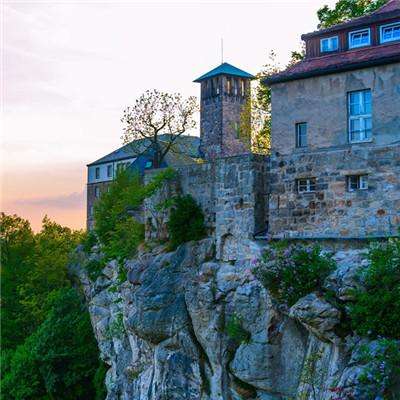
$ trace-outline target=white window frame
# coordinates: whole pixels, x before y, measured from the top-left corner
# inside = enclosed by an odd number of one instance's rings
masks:
[[[327,53],[331,52],[336,51],[339,49],[339,37],[337,36],[333,36],[331,37],[321,38],[320,41],[320,52],[323,53]],[[326,41],[328,42],[328,50],[324,50],[323,47],[323,42]],[[333,39],[336,39],[336,46],[335,48],[331,48],[331,44]]]
[[[113,174],[113,166],[112,164],[108,164],[106,167],[107,172],[107,176],[108,178],[112,178]]]
[[[398,21],[396,22],[380,26],[380,43],[386,43],[391,42],[398,41],[400,40],[400,36],[399,38],[393,38],[384,40],[383,35],[383,30],[386,28],[392,28],[396,26],[399,26],[400,28],[400,21]]]
[[[347,189],[349,192],[353,192],[359,190],[367,190],[368,188],[368,177],[367,173],[362,175],[351,175],[347,176]],[[352,179],[356,179],[356,188],[352,188],[352,183],[353,185]]]
[[[348,35],[349,49],[358,48],[369,46],[371,45],[371,29],[369,28],[365,28],[363,29],[362,29],[350,32],[349,33]],[[352,42],[352,35],[364,32],[367,31],[368,33],[368,43],[361,44],[357,45],[353,45]]]
[[[308,144],[307,141],[308,137],[308,127],[307,122],[301,122],[295,124],[296,136],[296,148],[306,148]],[[300,134],[300,126],[303,126],[301,125],[305,125],[306,129],[305,134],[305,144],[303,145],[301,145]]]
[[[316,178],[300,178],[298,179],[297,180],[297,189],[298,193],[312,193],[316,191]],[[300,184],[301,181],[305,181],[305,186],[304,184]],[[314,186],[314,189],[312,189],[312,186]]]
[[[364,90],[353,91],[347,93],[348,99],[347,98],[348,110],[348,139],[349,143],[355,143],[370,142],[372,139],[372,91],[369,89],[362,89]],[[368,90],[371,94],[371,113],[368,113],[356,115],[351,115],[351,94],[364,92]],[[353,139],[352,137],[351,122],[354,120],[359,120],[361,125],[365,126],[365,122],[367,119],[371,119],[371,133],[369,138],[366,134],[366,129],[364,132],[364,137],[357,139]]]

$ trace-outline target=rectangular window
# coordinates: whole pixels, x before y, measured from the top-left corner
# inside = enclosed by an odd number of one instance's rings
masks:
[[[307,123],[297,123],[296,126],[296,147],[300,148],[302,147],[306,147],[307,145]]]
[[[100,167],[96,167],[95,170],[95,179],[100,179]]]
[[[99,187],[95,187],[95,197],[98,198],[100,197],[100,188]]]
[[[245,96],[245,84],[244,80],[242,80],[240,81],[241,89],[241,96]]]
[[[92,205],[89,210],[89,215],[92,216],[93,216],[94,211],[94,207]]]
[[[349,143],[368,141],[372,138],[372,112],[371,89],[367,90],[357,91],[348,93],[348,110],[349,122],[348,120],[349,128]]]
[[[335,37],[324,38],[320,40],[320,48],[321,52],[330,52],[338,50],[338,36],[333,36]]]
[[[349,48],[356,48],[370,45],[371,43],[370,29],[369,28],[361,30],[352,32],[349,33]]]
[[[383,43],[400,40],[400,22],[396,22],[396,23],[385,25],[380,27],[380,42]]]
[[[314,192],[316,189],[316,179],[314,178],[305,178],[301,179],[298,179],[297,182],[297,189],[299,193],[307,193]]]
[[[234,95],[237,96],[238,94],[238,79],[234,79]]]
[[[347,188],[349,192],[351,192],[357,190],[364,190],[368,189],[368,179],[367,175],[350,175],[352,176],[347,176]]]
[[[231,78],[229,77],[227,77],[227,94],[230,95],[231,93],[232,88],[231,87]]]
[[[110,177],[108,178],[112,177],[112,165],[107,165],[107,177]]]

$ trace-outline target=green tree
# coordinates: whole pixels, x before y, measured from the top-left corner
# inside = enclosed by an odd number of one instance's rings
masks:
[[[353,18],[359,17],[374,11],[389,1],[387,0],[339,0],[332,9],[326,5],[318,10],[317,14],[319,21],[319,28],[326,28],[346,21]]]

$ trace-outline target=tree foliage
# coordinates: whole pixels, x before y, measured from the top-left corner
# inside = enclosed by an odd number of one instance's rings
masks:
[[[3,398],[20,400],[81,399],[92,398],[93,388],[92,379],[98,364],[98,351],[91,327],[88,313],[80,297],[71,287],[71,283],[68,278],[67,267],[70,252],[75,248],[82,236],[81,232],[74,231],[59,225],[45,217],[41,231],[37,233],[32,232],[29,222],[15,215],[11,216],[2,213],[0,223],[1,227],[0,236],[2,250],[1,259],[1,299],[2,307],[1,320],[2,324],[1,335],[2,346],[1,351],[1,385]]]
[[[362,16],[366,14],[374,11],[388,2],[388,0],[339,0],[332,9],[326,5],[318,10],[317,14],[319,21],[319,28],[327,28],[333,25],[344,22],[350,19]]]
[[[143,153],[149,149],[153,152],[153,166],[156,168],[160,167],[162,162],[169,151],[177,150],[176,143],[180,136],[196,126],[196,122],[194,118],[195,114],[198,110],[197,99],[193,96],[184,99],[180,94],[176,93],[172,94],[155,90],[148,90],[135,101],[134,106],[130,106],[125,109],[121,120],[124,124],[124,130],[123,139],[125,143],[130,143],[134,150],[139,154]],[[143,138],[146,142],[143,146]],[[162,140],[159,136],[163,134]]]

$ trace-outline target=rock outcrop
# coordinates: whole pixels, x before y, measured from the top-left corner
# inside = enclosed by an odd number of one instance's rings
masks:
[[[351,356],[357,344],[348,345],[349,339],[336,329],[341,319],[341,311],[314,293],[302,298],[288,311],[279,310],[266,290],[252,274],[252,260],[260,257],[260,250],[253,242],[246,259],[226,262],[215,260],[215,246],[212,238],[183,245],[173,252],[168,252],[161,246],[139,254],[135,259],[127,261],[122,266],[114,262],[108,263],[99,278],[92,282],[79,262],[71,268],[78,275],[88,302],[92,322],[102,358],[109,367],[106,378],[108,393],[107,400],[184,400],[232,400],[247,399],[270,400],[296,399],[307,400],[335,399],[338,391],[353,390],[363,367]],[[327,281],[327,286],[342,298],[346,298],[347,288],[353,286],[354,269],[362,265],[362,252],[353,251],[348,258],[338,253],[339,268]],[[121,283],[121,268],[126,270],[128,279]],[[347,264],[346,259],[355,261]]]

